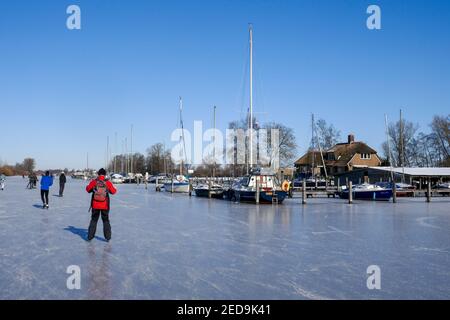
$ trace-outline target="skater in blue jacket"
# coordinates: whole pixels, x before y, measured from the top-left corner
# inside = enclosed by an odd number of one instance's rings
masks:
[[[49,202],[49,190],[53,183],[53,176],[51,176],[49,171],[46,171],[44,177],[43,175],[40,182],[41,188],[41,197],[43,204],[43,209],[47,208],[48,210],[49,206],[48,204]]]

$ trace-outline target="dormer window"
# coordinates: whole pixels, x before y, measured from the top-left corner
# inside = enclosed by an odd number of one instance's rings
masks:
[[[367,160],[371,159],[371,154],[369,153],[361,153],[360,157],[362,158],[360,159]]]
[[[327,160],[331,161],[335,160],[335,156],[334,153],[330,152],[328,153],[327,154]]]

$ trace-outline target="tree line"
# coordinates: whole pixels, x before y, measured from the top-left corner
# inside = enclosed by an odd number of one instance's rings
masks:
[[[382,147],[385,159],[390,159],[390,164],[394,166],[421,167],[446,167],[450,166],[450,115],[444,116],[435,115],[429,125],[430,133],[425,133],[419,130],[419,125],[404,119],[389,124],[388,129],[389,149],[387,141],[383,143]]]
[[[33,172],[34,172],[36,164],[36,163],[35,159],[31,158],[25,158],[22,163],[17,163],[14,165],[9,165],[0,161],[0,174],[4,174],[5,176],[22,175],[28,175]]]

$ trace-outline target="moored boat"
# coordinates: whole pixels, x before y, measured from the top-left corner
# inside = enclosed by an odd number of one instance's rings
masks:
[[[392,198],[393,194],[392,189],[385,188],[372,184],[365,183],[363,184],[355,185],[352,190],[353,199],[362,200],[388,201]],[[349,199],[349,190],[344,186],[338,194],[341,199]]]
[[[207,184],[201,184],[195,187],[194,188],[194,189],[196,196],[201,197],[209,197],[210,194],[212,198],[215,198],[222,199],[224,194],[224,190],[223,187],[217,184],[213,184],[210,186]]]
[[[234,184],[232,186],[228,191],[227,198],[233,201],[246,202],[256,202],[258,192],[257,187],[257,183],[259,190],[259,203],[282,203],[288,194],[288,188],[283,182],[284,190],[282,187],[274,173],[266,169],[256,169],[248,175],[243,177]]]
[[[189,193],[190,189],[190,185],[189,181],[185,176],[181,175],[177,175],[174,179],[166,180],[164,183],[164,187],[165,191],[169,192],[178,193]]]

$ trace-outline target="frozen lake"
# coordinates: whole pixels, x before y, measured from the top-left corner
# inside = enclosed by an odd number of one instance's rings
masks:
[[[112,241],[108,243],[103,240],[101,218],[97,230],[97,238],[90,242],[84,241],[90,219],[88,211],[90,196],[84,190],[85,182],[68,179],[64,198],[56,197],[58,186],[54,186],[50,192],[50,210],[41,209],[39,190],[25,190],[26,180],[16,177],[7,179],[6,189],[0,193],[0,299],[367,299],[450,299],[450,198],[433,198],[429,205],[422,199],[400,199],[398,204],[386,203],[356,202],[351,206],[341,199],[308,199],[307,206],[302,206],[299,199],[288,199],[281,206],[242,204],[155,192],[152,184],[147,192],[142,185],[118,185],[118,192],[111,200]],[[67,268],[71,265],[79,265],[81,272],[81,290],[70,290],[66,288]],[[369,265],[378,265],[381,270],[381,290],[369,290],[366,285],[367,275],[366,270]]]

